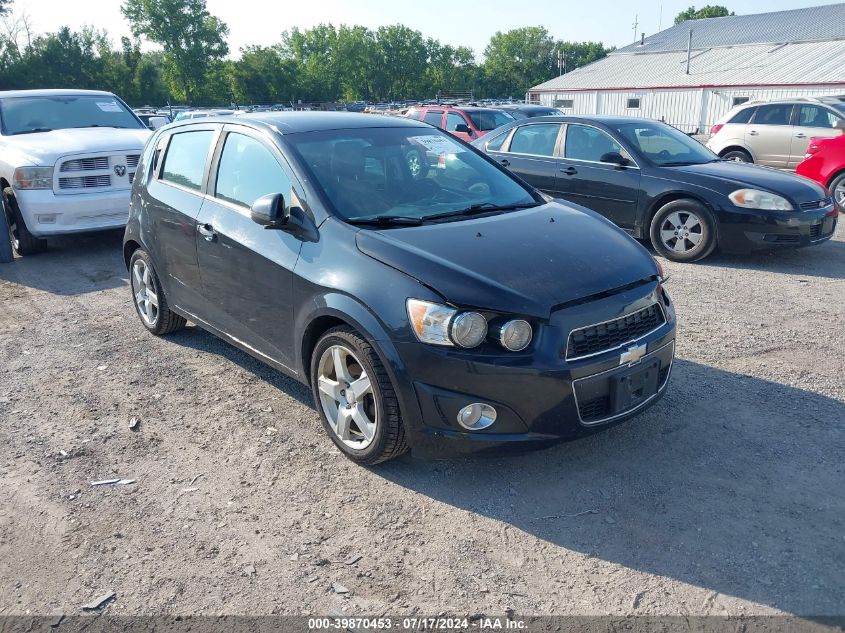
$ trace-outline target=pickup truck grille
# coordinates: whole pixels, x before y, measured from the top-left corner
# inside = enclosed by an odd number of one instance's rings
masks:
[[[570,360],[594,355],[615,349],[638,339],[666,323],[666,317],[659,305],[655,303],[650,306],[624,316],[605,322],[573,330],[568,339],[565,359]]]
[[[107,156],[93,158],[77,159],[67,161],[62,164],[60,171],[63,172],[88,171],[93,170],[103,170],[109,168],[109,160]]]
[[[125,190],[131,188],[140,157],[138,153],[122,153],[76,157],[59,161],[54,188],[56,193],[64,193],[69,194],[89,191],[93,192]]]
[[[97,175],[95,176],[63,177],[59,179],[59,185],[60,189],[71,189],[92,188],[111,187],[111,177],[108,175]]]

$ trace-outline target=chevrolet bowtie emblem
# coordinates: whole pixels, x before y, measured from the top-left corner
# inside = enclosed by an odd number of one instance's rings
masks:
[[[644,344],[630,347],[620,355],[620,365],[630,365],[639,362],[646,353],[647,346]]]

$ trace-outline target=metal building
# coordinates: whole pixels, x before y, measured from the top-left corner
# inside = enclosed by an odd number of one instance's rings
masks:
[[[824,6],[758,14],[686,21],[611,53],[607,57],[534,87],[528,93],[528,101],[561,108],[565,114],[612,114],[647,117],[662,120],[690,133],[703,133],[732,107],[748,100],[764,100],[788,97],[845,94],[845,3]]]

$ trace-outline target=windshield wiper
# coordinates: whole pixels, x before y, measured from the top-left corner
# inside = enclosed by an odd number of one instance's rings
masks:
[[[53,131],[53,128],[47,128],[41,127],[43,128],[35,128],[18,132],[11,135],[18,135],[36,133]]]
[[[506,205],[499,205],[489,202],[484,202],[471,205],[465,208],[437,214],[426,215],[421,218],[423,222],[444,218],[466,216],[484,213],[494,211],[507,211],[521,209],[532,208],[541,205],[537,202]]]
[[[401,216],[379,215],[380,216],[357,218],[347,219],[346,222],[353,225],[392,226],[416,226],[422,224],[423,220],[419,217]]]

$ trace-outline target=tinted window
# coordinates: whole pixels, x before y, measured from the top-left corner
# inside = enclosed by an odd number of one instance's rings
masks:
[[[768,105],[763,105],[758,107],[753,121],[756,125],[790,125],[790,120],[793,106],[790,104],[772,104]]]
[[[470,111],[466,113],[468,115],[476,129],[480,131],[489,131],[513,121],[514,117],[502,111],[488,110],[490,111]]]
[[[807,127],[826,128],[831,128],[841,118],[826,108],[815,105],[802,105],[800,109],[798,125]]]
[[[524,125],[516,129],[510,145],[510,152],[543,156],[554,156],[555,146],[560,128],[560,124],[537,124],[533,125]]]
[[[322,191],[339,217],[349,220],[387,216],[422,217],[426,215],[455,212],[477,204],[490,205],[537,204],[531,193],[515,180],[474,152],[467,149],[451,136],[439,130],[399,127],[334,130],[296,134],[288,136],[288,142],[311,172],[313,181]]]
[[[565,148],[565,157],[578,160],[583,160],[600,162],[603,155],[612,152],[621,153],[622,147],[606,134],[594,128],[578,125],[567,125]]]
[[[446,120],[446,131],[455,131],[458,125],[467,125],[466,120],[460,115],[454,112],[448,112]]]
[[[429,111],[425,114],[424,121],[425,122],[438,127],[442,127],[442,117],[443,111]]]
[[[488,151],[500,151],[504,142],[508,136],[509,130],[496,136],[485,144]]]
[[[287,199],[290,191],[290,183],[272,152],[260,142],[254,139],[240,134],[230,133],[226,139],[219,163],[215,195],[223,200],[250,208],[254,202],[261,197],[269,194],[282,193]]]
[[[60,129],[93,127],[98,126],[102,127],[142,129],[142,124],[114,96],[45,96],[8,98],[0,100],[0,118],[4,134],[11,135],[36,131],[46,131]]]
[[[171,138],[162,171],[161,179],[176,184],[199,191],[202,186],[203,175],[210,146],[215,133],[212,129],[174,134]]]
[[[757,109],[753,107],[749,107],[739,111],[730,119],[729,123],[734,124],[744,124],[748,123]]]

